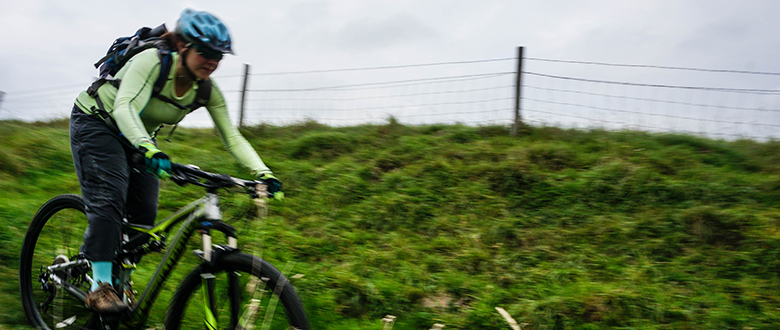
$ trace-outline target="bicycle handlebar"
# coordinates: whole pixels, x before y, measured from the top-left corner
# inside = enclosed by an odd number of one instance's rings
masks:
[[[220,174],[203,171],[198,167],[194,165],[186,165],[178,163],[171,163],[172,172],[171,175],[171,180],[181,186],[188,184],[192,184],[207,188],[207,190],[216,190],[221,188],[240,187],[245,189],[249,194],[257,194],[257,186],[267,186],[267,184],[261,180],[251,181],[237,178],[224,174]],[[272,194],[266,192],[267,196],[272,198]],[[205,182],[201,182],[200,179],[205,180]]]
[[[192,184],[204,187],[209,191],[214,191],[221,188],[240,187],[245,189],[253,198],[257,196],[257,188],[259,185],[268,186],[263,180],[250,181],[232,177],[228,175],[212,173],[201,170],[195,165],[187,165],[171,162],[171,180],[181,186],[188,184]],[[139,164],[144,164],[144,155],[139,152],[134,154],[132,159]],[[267,197],[274,197],[271,193],[266,191]],[[198,181],[200,178],[207,182]]]

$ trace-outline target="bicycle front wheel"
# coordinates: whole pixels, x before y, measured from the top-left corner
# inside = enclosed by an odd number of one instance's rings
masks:
[[[293,329],[310,330],[306,314],[297,293],[285,276],[269,263],[257,257],[239,252],[224,254],[213,266],[203,264],[188,275],[177,290],[174,296],[165,321],[165,329],[169,330],[206,328],[211,329]],[[201,289],[213,275],[213,290]],[[214,318],[209,320],[207,309],[213,310]],[[209,295],[214,299],[210,302],[204,297]],[[214,294],[203,294],[210,290]]]
[[[53,271],[46,270],[48,266],[78,261],[84,233],[88,223],[85,213],[85,205],[81,196],[68,194],[54,197],[42,206],[34,217],[29,227],[24,240],[20,259],[19,278],[22,306],[29,321],[37,329],[77,329],[90,328],[92,312],[85,307],[82,294],[88,291],[89,284],[85,278],[90,269],[86,262],[65,270]]]

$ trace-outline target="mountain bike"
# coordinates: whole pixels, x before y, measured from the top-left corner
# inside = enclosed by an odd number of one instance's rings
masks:
[[[192,184],[205,188],[205,196],[183,207],[153,226],[134,225],[124,221],[121,245],[114,262],[114,287],[120,297],[131,307],[128,312],[115,314],[98,314],[85,307],[85,299],[91,284],[91,263],[79,252],[86,226],[85,204],[81,196],[70,194],[56,196],[44,204],[35,215],[25,236],[20,261],[19,277],[22,304],[27,318],[36,329],[116,329],[122,327],[144,330],[152,306],[187,249],[187,243],[197,233],[201,235],[202,249],[194,251],[201,261],[197,267],[184,277],[173,296],[164,321],[165,330],[204,328],[211,329],[311,329],[298,294],[285,275],[267,261],[239,250],[236,229],[222,220],[218,191],[243,192],[255,201],[261,211],[268,196],[265,184],[260,181],[248,181],[221,174],[209,173],[191,165],[172,164],[172,181],[180,185]],[[138,298],[133,287],[132,275],[144,255],[161,252],[162,258]],[[227,244],[212,244],[212,234],[219,231],[225,235]],[[170,240],[166,237],[176,229]]]

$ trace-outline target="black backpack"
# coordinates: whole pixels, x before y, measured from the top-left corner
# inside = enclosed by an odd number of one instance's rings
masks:
[[[87,93],[94,98],[98,106],[91,110],[99,115],[114,132],[119,133],[116,123],[106,110],[96,91],[105,83],[109,83],[118,89],[121,82],[119,79],[113,79],[115,75],[129,59],[141,52],[150,48],[157,48],[157,53],[160,57],[160,75],[155,82],[152,91],[152,96],[169,103],[182,110],[187,110],[191,112],[206,105],[211,97],[211,79],[202,80],[198,81],[198,93],[192,103],[188,105],[183,105],[160,94],[173,64],[172,50],[168,46],[160,37],[168,31],[164,23],[155,28],[142,27],[131,36],[117,38],[103,57],[95,63],[95,68],[99,68],[100,72],[99,78],[87,89]],[[175,126],[169,136],[174,134]],[[153,135],[157,135],[158,128]]]
[[[159,94],[173,65],[172,51],[160,37],[168,31],[164,24],[154,28],[142,27],[131,36],[117,38],[109,48],[106,55],[93,65],[99,69],[99,78],[87,89],[87,93],[96,100],[98,107],[94,109],[114,131],[118,132],[116,125],[106,110],[96,91],[105,83],[109,83],[119,88],[121,80],[112,78],[129,59],[141,52],[150,48],[157,48],[161,64],[160,74],[153,87],[152,96],[169,103],[183,110],[193,111],[206,105],[209,101],[212,88],[212,83],[210,79],[198,81],[198,91],[194,101],[188,105],[182,105],[167,97]]]

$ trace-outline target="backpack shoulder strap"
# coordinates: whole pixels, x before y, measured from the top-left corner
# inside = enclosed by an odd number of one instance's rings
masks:
[[[173,66],[173,58],[170,50],[162,49],[162,48],[157,52],[160,57],[161,65],[160,74],[154,84],[152,96],[172,104],[177,107],[183,110],[188,110],[191,112],[201,107],[205,107],[210,99],[212,88],[212,83],[211,79],[202,80],[198,82],[198,90],[195,99],[191,104],[184,106],[160,94],[161,91],[167,81],[169,73]]]
[[[160,69],[160,73],[153,86],[152,97],[154,97],[171,104],[182,110],[188,109],[188,107],[184,106],[173,100],[165,96],[160,94],[165,84],[168,80],[169,73],[173,66],[173,59],[170,51],[165,49],[159,49],[158,54],[160,58],[161,67]]]
[[[198,82],[198,89],[197,94],[194,101],[188,107],[190,112],[202,107],[206,106],[209,101],[211,96],[212,87],[212,83],[211,78],[204,80]]]
[[[153,87],[153,91],[152,95],[153,97],[158,95],[164,86],[167,81],[168,76],[171,69],[173,60],[170,50],[160,48],[158,51],[158,55],[160,59],[161,64],[160,73]]]

